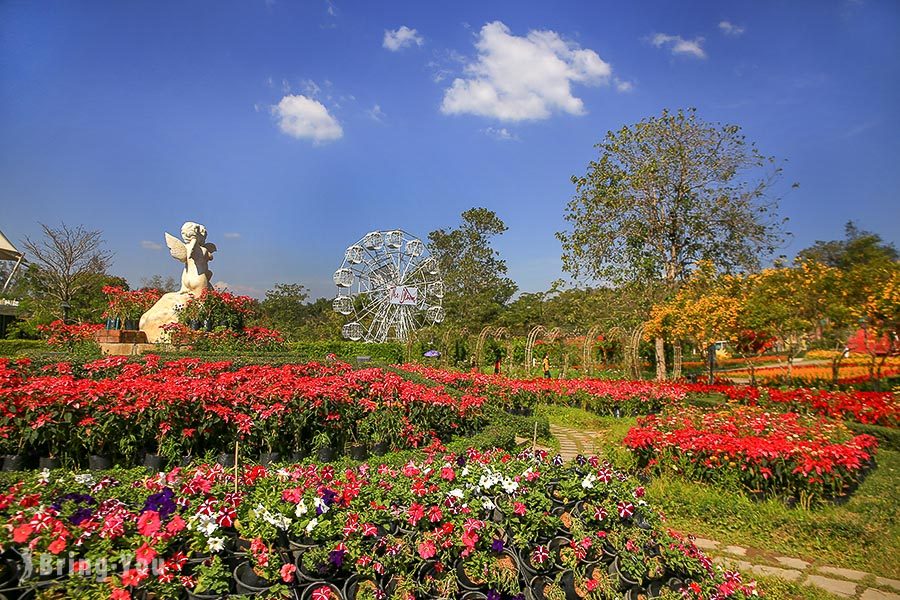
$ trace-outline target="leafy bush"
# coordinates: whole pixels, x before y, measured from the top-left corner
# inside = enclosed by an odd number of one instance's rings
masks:
[[[11,339],[0,339],[0,356],[13,357],[32,351],[37,351],[45,349],[47,345],[45,341],[41,340]]]

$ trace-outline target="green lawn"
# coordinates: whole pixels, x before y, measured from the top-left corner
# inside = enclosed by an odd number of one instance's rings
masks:
[[[808,511],[788,507],[776,500],[752,501],[739,492],[687,481],[675,476],[655,476],[647,486],[649,502],[664,512],[673,528],[723,542],[769,551],[752,557],[756,562],[767,562],[776,554],[798,557],[818,565],[829,565],[862,570],[895,579],[900,578],[900,488],[897,481],[900,470],[900,452],[883,449],[877,455],[878,465],[845,504],[828,506]],[[618,419],[597,416],[580,410],[553,406],[540,409],[552,423],[596,432],[596,451],[623,468],[630,468],[635,464],[620,442],[635,419]]]

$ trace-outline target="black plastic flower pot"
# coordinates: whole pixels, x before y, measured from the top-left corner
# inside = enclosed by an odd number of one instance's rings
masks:
[[[261,453],[259,456],[259,464],[264,466],[268,466],[275,463],[280,461],[281,457],[281,454],[277,452],[268,452],[266,453]]]
[[[618,583],[618,589],[622,591],[638,586],[639,582],[630,578],[621,571],[619,567],[619,562],[620,558],[618,557],[608,566],[608,572]]]
[[[112,468],[112,462],[109,457],[102,455],[90,455],[88,461],[88,469],[94,471],[107,470]]]
[[[383,441],[374,444],[372,449],[372,453],[376,456],[383,456],[389,452],[390,448],[390,443]]]
[[[305,588],[300,596],[301,600],[317,600],[320,596],[321,592],[316,592],[323,587],[327,588],[329,596],[327,597],[343,600],[344,598],[339,587],[333,583],[322,581],[309,585]]]
[[[468,591],[476,591],[482,588],[485,582],[478,579],[478,577],[472,578],[467,571],[465,558],[457,561],[455,569],[457,578],[462,589]]]
[[[326,446],[318,449],[316,453],[317,460],[320,462],[330,462],[334,459],[335,455],[335,451],[332,447]]]
[[[367,448],[365,444],[355,444],[350,446],[349,451],[349,455],[351,459],[358,461],[365,461],[368,457],[368,452]]]
[[[12,455],[5,455],[3,458],[2,467],[2,471],[21,471],[25,469],[25,465],[26,459],[24,455],[16,454]]]
[[[234,454],[229,452],[221,453],[217,456],[216,462],[220,465],[225,468],[233,468],[235,465],[235,458]]]
[[[147,453],[144,457],[142,465],[150,471],[155,473],[163,470],[164,460],[162,456],[155,454]]]
[[[125,330],[135,331],[139,330],[139,319],[125,319],[124,326]]]
[[[235,567],[233,574],[236,587],[236,591],[240,594],[258,595],[269,589],[274,583],[257,576],[248,562],[244,562]]]
[[[191,590],[184,588],[186,598],[190,600],[219,600],[227,596],[226,594],[210,593],[196,593]]]
[[[354,574],[348,578],[342,587],[342,595],[345,600],[355,600],[361,591],[366,588],[370,591],[379,589],[383,592],[387,593],[382,583],[370,577]]]
[[[44,469],[48,469],[52,470],[61,468],[61,460],[57,458],[49,457],[39,457],[39,468],[43,470]]]

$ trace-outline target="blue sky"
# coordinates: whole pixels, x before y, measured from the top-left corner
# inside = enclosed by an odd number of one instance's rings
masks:
[[[605,133],[665,109],[695,106],[703,119],[739,124],[764,153],[784,159],[784,176],[774,189],[794,236],[782,251],[789,256],[818,239],[837,239],[849,218],[895,243],[900,242],[900,4],[892,0],[783,2],[365,2],[305,0],[94,2],[5,0],[0,9],[0,227],[15,243],[38,232],[38,222],[78,224],[102,230],[115,259],[113,271],[137,285],[142,277],[179,272],[163,246],[163,231],[176,233],[185,219],[204,223],[220,250],[212,266],[216,277],[236,291],[260,295],[276,282],[302,282],[318,296],[332,295],[331,273],[340,265],[344,248],[373,228],[401,228],[424,237],[432,229],[456,225],[460,212],[476,205],[495,209],[510,229],[496,244],[522,290],[539,292],[562,274],[556,232],[564,227],[563,210],[573,191],[569,176],[583,173]]]

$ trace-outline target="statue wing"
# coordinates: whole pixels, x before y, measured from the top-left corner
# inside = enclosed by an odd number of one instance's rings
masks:
[[[188,255],[186,246],[182,241],[166,232],[165,234],[166,243],[170,251],[172,257],[181,262],[187,262]]]

